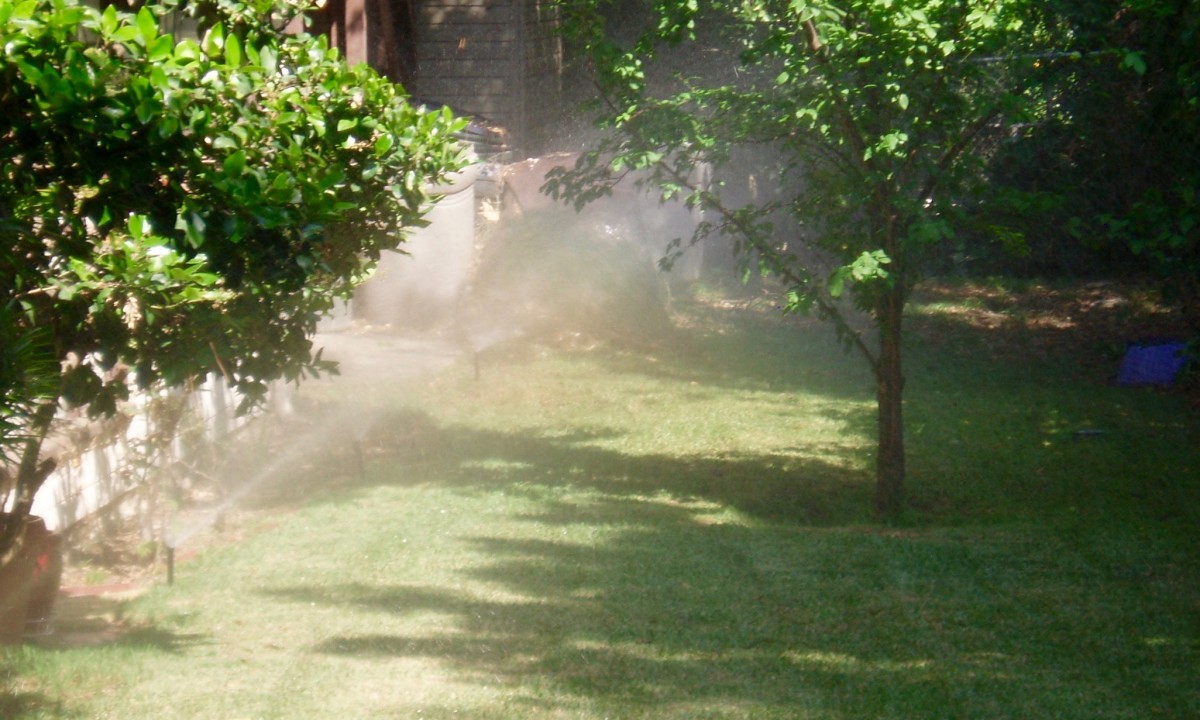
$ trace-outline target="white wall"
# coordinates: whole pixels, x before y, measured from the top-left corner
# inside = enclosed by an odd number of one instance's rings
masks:
[[[152,397],[141,395],[133,398],[124,409],[126,423],[123,430],[102,440],[89,440],[84,447],[73,447],[68,433],[62,433],[51,443],[62,450],[56,453],[59,465],[35,497],[32,512],[44,519],[49,530],[62,530],[108,506],[117,506],[127,516],[144,509],[145,494],[154,473],[163,471],[163,465],[187,460],[188,447],[177,437],[170,446],[162,448],[154,460],[156,467],[142,467],[138,460],[151,430],[149,408]],[[181,400],[186,403],[186,411],[178,427],[207,442],[215,443],[247,420],[235,415],[239,397],[226,386],[221,376],[212,374],[205,383]],[[119,428],[122,422],[109,420],[108,428]]]

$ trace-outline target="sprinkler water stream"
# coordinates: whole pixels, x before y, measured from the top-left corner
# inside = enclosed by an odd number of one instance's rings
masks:
[[[175,572],[175,551],[198,534],[218,524],[230,509],[243,501],[251,492],[316,450],[327,446],[330,436],[340,437],[341,442],[349,444],[349,448],[355,455],[360,476],[365,474],[361,449],[361,441],[378,418],[376,413],[364,413],[361,408],[347,407],[332,413],[306,432],[295,437],[263,467],[221,502],[191,521],[168,530],[164,542],[167,552],[167,584],[173,584]]]
[[[467,331],[467,344],[470,349],[474,379],[478,382],[481,378],[481,364],[483,352],[490,348],[512,339],[520,337],[525,333],[521,327],[506,325],[497,325],[478,332]]]

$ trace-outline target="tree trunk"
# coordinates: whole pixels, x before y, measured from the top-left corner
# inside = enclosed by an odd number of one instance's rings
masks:
[[[878,417],[878,439],[875,504],[877,513],[884,518],[898,517],[903,505],[905,470],[905,457],[902,404],[904,380],[901,359],[901,331],[904,297],[902,283],[897,282],[895,286],[889,289],[881,300],[878,315],[880,338],[880,350],[876,370]]]
[[[43,402],[31,416],[26,432],[25,445],[18,468],[12,508],[5,514],[0,507],[0,566],[9,562],[18,546],[37,491],[56,467],[53,459],[40,459],[41,448],[57,411],[58,404],[56,400]]]

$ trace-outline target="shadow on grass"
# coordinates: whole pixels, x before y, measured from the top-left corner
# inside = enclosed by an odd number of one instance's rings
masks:
[[[786,453],[715,456],[629,455],[603,445],[616,435],[606,427],[551,434],[444,426],[416,410],[384,416],[371,436],[368,475],[348,489],[351,494],[381,485],[441,486],[470,497],[528,496],[529,506],[511,518],[530,524],[529,538],[483,528],[460,538],[480,561],[461,570],[476,591],[418,583],[294,585],[263,590],[273,599],[395,618],[444,618],[406,631],[331,634],[311,647],[318,654],[364,659],[425,658],[452,667],[470,682],[506,684],[519,704],[580,703],[625,717],[1129,717],[1161,712],[1183,718],[1200,708],[1200,697],[1185,688],[1200,647],[1192,615],[1195,569],[1172,550],[1148,551],[1130,534],[1115,534],[1108,548],[1032,528],[968,530],[883,528],[869,523],[871,473],[848,468],[856,450],[829,451],[829,462]],[[1153,572],[1128,575],[1125,565],[1144,561]]]
[[[5,690],[0,690],[0,718],[40,718],[45,717],[66,719],[86,717],[79,712],[71,710],[60,701],[52,699],[42,693]]]
[[[489,430],[445,424],[417,410],[384,413],[360,444],[369,463],[364,477],[342,481],[340,496],[380,485],[436,485],[484,498],[525,493],[532,502],[517,519],[530,525],[527,537],[483,527],[455,540],[470,547],[461,585],[352,582],[272,587],[260,592],[274,600],[331,607],[382,619],[361,633],[334,632],[310,647],[317,654],[360,659],[429,658],[483,685],[499,679],[532,708],[584,702],[619,717],[1188,717],[1200,712],[1200,697],[1190,685],[1200,646],[1194,618],[1196,567],[1173,548],[1149,551],[1122,528],[1100,528],[1085,540],[1068,540],[1043,527],[921,530],[882,528],[867,523],[872,481],[858,444],[713,456],[619,452],[619,430],[602,426],[551,431]],[[804,350],[802,339],[756,336],[751,319],[737,328],[716,327],[682,355],[591,351],[607,369],[699,384],[703,390],[762,389],[859,399],[857,374],[840,372],[837,346]],[[848,434],[869,435],[873,417],[859,405],[821,411]],[[985,450],[1004,462],[1009,438],[981,429]],[[343,456],[312,475],[324,484],[348,459]],[[980,404],[1013,404],[1010,385]],[[958,469],[946,482],[988,479]],[[1035,434],[1037,454],[1027,464],[1045,461],[1043,438]],[[996,407],[982,407],[971,415],[995,414]]]
[[[55,619],[52,633],[31,638],[31,645],[48,650],[73,650],[78,648],[103,646],[139,650],[149,650],[167,654],[182,654],[192,647],[210,642],[207,636],[195,633],[178,632],[158,625],[126,621],[124,615],[132,600],[101,595],[63,596],[56,602]]]
[[[548,690],[550,703],[575,699],[612,704],[627,715],[658,707],[665,716],[677,717],[681,707],[695,707],[694,717],[753,709],[751,716],[804,717],[806,709],[826,713],[835,708],[851,717],[855,706],[869,707],[906,692],[921,694],[923,684],[944,682],[959,674],[947,667],[929,668],[929,657],[899,641],[871,645],[850,628],[851,612],[824,618],[827,607],[809,609],[790,583],[773,580],[730,545],[716,544],[688,533],[643,531],[623,534],[618,541],[598,549],[531,541],[475,540],[495,562],[476,571],[478,579],[501,583],[526,599],[499,601],[428,586],[371,586],[355,584],[321,588],[291,587],[268,592],[274,598],[392,616],[435,613],[451,618],[455,631],[438,633],[333,635],[311,648],[319,654],[368,659],[427,658],[452,665],[470,680],[516,686],[528,701]],[[696,562],[688,553],[723,549],[727,555]],[[997,669],[985,684],[1009,685]],[[896,633],[916,629],[907,623]]]
[[[1117,566],[1144,556],[1131,535],[1115,536],[1109,548],[1065,541],[1037,528],[926,531],[882,528],[867,523],[872,481],[855,446],[704,456],[624,453],[612,447],[620,431],[604,427],[548,432],[486,430],[440,423],[421,411],[384,414],[363,442],[369,472],[342,488],[352,493],[381,485],[440,485],[470,496],[527,495],[533,507],[514,517],[530,525],[529,538],[483,528],[460,538],[480,561],[461,570],[472,590],[418,583],[295,585],[264,589],[268,598],[383,617],[379,632],[335,633],[311,646],[317,654],[363,659],[426,658],[453,668],[470,682],[508,685],[516,702],[541,710],[578,703],[621,717],[1054,717],[1189,716],[1200,708],[1200,697],[1186,688],[1200,648],[1192,615],[1195,569],[1164,550],[1152,573],[1126,577]],[[829,410],[851,432],[867,432],[869,412]],[[404,630],[389,621],[415,618]]]
[[[521,432],[509,433],[457,426],[440,426],[424,412],[409,410],[380,415],[358,449],[367,461],[365,475],[354,473],[356,450],[347,446],[326,455],[325,460],[287,478],[287,487],[248,498],[248,507],[265,508],[277,502],[295,502],[296,498],[342,497],[372,486],[428,482],[448,484],[463,492],[511,486],[557,488],[567,486],[592,489],[618,499],[666,494],[683,500],[704,500],[762,520],[813,525],[869,521],[873,477],[869,471],[859,469],[861,450],[850,443],[819,448],[824,459],[812,459],[813,447],[759,454],[726,452],[713,457],[660,454],[633,455],[601,445],[619,437],[617,431],[601,428],[549,435]],[[862,421],[856,415],[846,413],[847,425]]]
[[[1086,563],[1072,548],[1017,533],[950,536],[837,528],[706,526],[681,506],[625,498],[553,505],[527,520],[565,529],[563,541],[477,534],[463,539],[482,561],[461,570],[476,582],[474,591],[421,584],[347,582],[330,586],[287,586],[261,590],[269,598],[376,616],[381,630],[331,635],[311,646],[314,653],[366,660],[424,658],[454,667],[467,682],[508,685],[518,704],[562,708],[581,701],[621,716],[737,718],[926,718],[930,716],[1012,718],[1139,716],[1156,708],[1167,716],[1187,716],[1200,702],[1186,681],[1200,646],[1187,615],[1186,573],[1152,587],[1114,579]],[[577,540],[575,524],[608,529],[605,541]],[[1184,590],[1175,605],[1157,599]]]
[[[861,407],[864,374],[846,371],[846,357],[825,326],[779,329],[778,318],[752,307],[717,308],[689,302],[689,313],[699,330],[666,334],[649,345],[623,344],[628,338],[609,338],[586,348],[556,346],[551,352],[593,362],[607,378],[652,377],[702,402],[732,390],[777,392],[772,410],[785,422],[795,421],[786,393],[794,391],[813,397],[861,401],[822,411],[822,420],[841,425],[854,441],[820,447],[797,435],[795,446],[779,448],[773,456],[738,453],[683,459],[674,455],[632,456],[597,446],[619,432],[606,427],[573,428],[551,435],[493,432],[442,424],[428,413],[386,406],[392,398],[401,403],[410,386],[384,381],[404,354],[386,361],[375,376],[371,367],[359,368],[296,399],[296,409],[289,417],[270,417],[252,447],[227,463],[219,475],[230,479],[223,493],[234,498],[238,508],[269,510],[337,497],[364,487],[401,481],[367,474],[367,466],[376,461],[408,463],[417,469],[436,466],[439,473],[449,472],[458,486],[511,482],[510,472],[492,466],[505,463],[531,465],[535,470],[522,473],[522,481],[582,483],[617,493],[669,492],[704,497],[760,517],[788,521],[826,523],[860,517],[869,506],[864,473],[847,468],[863,466],[860,436],[871,433],[873,417]],[[524,338],[483,353],[481,387],[494,381],[495,369],[537,362],[547,347]],[[582,375],[566,381],[588,383],[586,363],[572,368]],[[632,404],[659,401],[636,396],[636,388],[624,398]],[[451,392],[473,392],[470,385]],[[459,369],[470,366],[465,355]]]
[[[408,632],[334,634],[311,647],[318,654],[362,659],[425,658],[454,667],[469,682],[506,684],[521,703],[588,703],[625,717],[1133,717],[1156,708],[1167,716],[1185,717],[1200,704],[1200,697],[1188,688],[1188,671],[1199,649],[1180,613],[1158,618],[1144,591],[1128,583],[1109,583],[1064,548],[1007,536],[945,538],[920,534],[771,527],[704,526],[684,508],[628,501],[579,510],[580,521],[602,524],[616,518],[624,529],[602,544],[479,535],[466,539],[486,562],[463,571],[486,588],[504,588],[503,596],[418,584],[287,586],[262,591],[272,599],[388,618],[419,617]],[[556,524],[570,511],[559,506],[537,521]]]
[[[87,693],[76,688],[75,697],[67,699],[29,688],[38,686],[48,668],[50,677],[56,674],[72,685],[93,682],[127,661],[144,653],[164,655],[184,655],[193,647],[211,642],[207,635],[174,631],[158,624],[126,621],[123,617],[132,599],[99,595],[61,596],[56,603],[52,632],[27,637],[25,646],[13,649],[13,655],[7,655],[8,648],[0,648],[0,718],[6,720],[55,718],[61,720],[95,716],[75,705]],[[104,693],[110,692],[117,681],[105,681]],[[101,649],[101,655],[92,655],[93,649]]]
[[[609,371],[684,383],[698,383],[709,390],[759,390],[816,394],[832,399],[857,400],[872,396],[874,384],[866,360],[839,342],[831,326],[818,320],[800,316],[785,316],[774,306],[748,294],[722,307],[691,300],[680,302],[679,318],[685,327],[675,327],[649,337],[623,332],[566,334],[555,339],[554,334],[540,339],[556,346],[556,351],[594,357]],[[538,354],[538,343],[525,338],[481,352],[481,380],[487,383],[493,358],[506,363],[526,361]]]
[[[1152,338],[1170,337],[1187,338],[1194,334],[1181,307],[1164,303],[1157,288],[1112,282],[1076,283],[1068,284],[1010,279],[993,281],[927,281],[916,288],[911,301],[912,328],[923,343],[945,346],[952,351],[967,350],[1005,361],[1019,360],[1025,363],[1056,360],[1069,361],[1077,374],[1082,373],[1092,382],[1102,382],[1115,373],[1127,343]]]
[[[865,469],[861,438],[873,435],[874,413],[863,407],[865,374],[846,370],[848,359],[825,326],[794,328],[781,332],[776,319],[756,309],[718,310],[694,308],[705,331],[687,341],[672,337],[656,348],[632,350],[608,343],[594,350],[559,348],[554,352],[587,354],[610,377],[641,375],[666,381],[698,399],[733,391],[766,391],[780,394],[768,401],[779,405],[762,412],[766,423],[775,411],[785,423],[794,419],[785,393],[856,402],[821,404],[821,409],[802,408],[817,421],[840,427],[842,440],[817,441],[797,434],[796,445],[764,453],[725,451],[709,455],[631,454],[613,448],[625,431],[603,426],[570,426],[559,432],[508,432],[444,424],[424,411],[410,409],[375,410],[370,418],[329,424],[327,418],[350,415],[353,398],[328,400],[279,441],[284,455],[296,436],[318,447],[296,470],[242,500],[242,506],[262,509],[351,492],[372,485],[411,482],[426,476],[464,489],[517,482],[588,487],[618,496],[667,494],[708,500],[764,520],[810,524],[830,524],[864,521],[871,506],[871,472]],[[510,365],[534,360],[540,346],[518,343],[498,353],[496,360]],[[369,466],[386,462],[409,466],[402,477],[381,475]],[[370,392],[368,378],[357,378],[343,393]],[[632,394],[619,400],[636,404],[653,401]],[[492,382],[485,360],[481,383]],[[312,438],[312,428],[320,428],[321,438]]]

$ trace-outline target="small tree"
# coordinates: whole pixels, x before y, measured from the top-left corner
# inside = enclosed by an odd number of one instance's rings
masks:
[[[462,163],[452,135],[460,126],[446,111],[427,115],[407,104],[401,90],[364,66],[349,67],[323,39],[283,33],[281,27],[307,4],[295,0],[201,3],[210,22],[200,41],[180,40],[159,30],[166,7],[149,2],[135,14],[84,7],[71,0],[0,0],[0,270],[0,447],[7,451],[0,534],[0,561],[11,552],[39,488],[54,464],[40,453],[60,405],[84,408],[93,415],[111,414],[131,388],[186,384],[213,371],[221,372],[252,406],[275,379],[293,380],[331,368],[313,349],[309,337],[336,297],[345,297],[381,251],[400,242],[404,228],[420,224],[430,201],[421,188]]]
[[[879,514],[892,517],[902,509],[905,468],[902,410],[902,321],[907,297],[926,260],[951,247],[960,194],[977,185],[985,142],[1025,105],[1023,69],[1034,66],[1029,50],[1039,35],[1021,17],[1022,3],[930,0],[778,0],[722,1],[668,0],[638,6],[645,28],[631,33],[614,19],[630,17],[631,3],[614,12],[604,0],[564,0],[565,29],[588,53],[599,93],[602,140],[570,171],[550,180],[547,191],[582,203],[600,195],[628,170],[639,170],[643,182],[710,214],[690,242],[718,233],[730,238],[746,270],[755,269],[783,280],[790,312],[814,310],[834,322],[842,337],[866,359],[875,375],[879,413],[876,504]],[[727,193],[689,181],[701,161],[720,169],[750,148],[760,176],[773,177],[780,187],[769,197],[736,204]],[[869,318],[874,333],[860,330],[838,298],[847,293]]]

